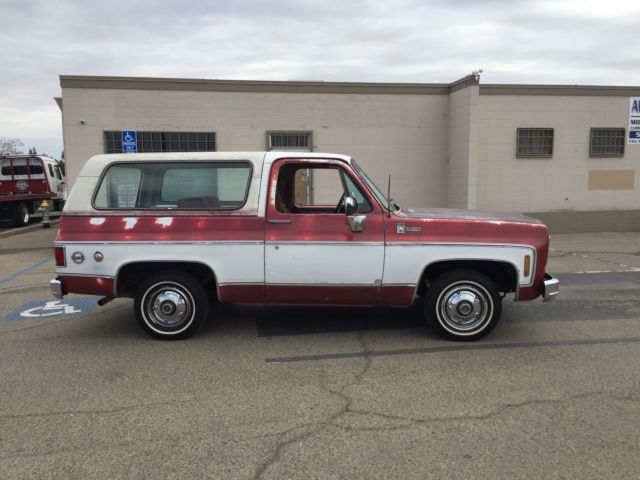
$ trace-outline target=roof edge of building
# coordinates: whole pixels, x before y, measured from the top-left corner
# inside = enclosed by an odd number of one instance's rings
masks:
[[[556,96],[640,96],[640,86],[619,86],[597,85],[571,85],[535,84],[485,84],[480,86],[479,91],[479,95],[533,95]]]
[[[60,75],[60,88],[128,89],[147,90],[213,91],[234,92],[304,93],[339,93],[412,94],[449,94],[450,84],[424,83],[392,83],[296,81],[226,80],[163,78],[134,77],[77,76],[71,75]]]
[[[426,94],[445,95],[472,86],[479,86],[479,95],[549,95],[572,96],[640,96],[640,86],[574,85],[530,84],[488,84],[480,85],[479,78],[472,74],[450,83],[386,83],[364,82],[288,81],[197,79],[177,78],[60,75],[60,88],[156,90],[192,91],[247,92],[282,93],[405,94]]]

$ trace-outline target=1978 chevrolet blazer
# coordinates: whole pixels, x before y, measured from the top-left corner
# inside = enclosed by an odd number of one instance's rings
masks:
[[[189,337],[204,322],[212,299],[230,303],[408,307],[417,301],[423,301],[425,316],[440,334],[454,340],[474,340],[489,334],[500,318],[502,296],[514,291],[516,300],[551,299],[558,293],[558,281],[545,273],[549,242],[548,229],[539,221],[522,215],[439,209],[402,209],[387,198],[354,160],[344,155],[298,152],[190,153],[99,155],[88,160],[74,186],[61,217],[55,245],[56,278],[49,283],[57,299],[68,293],[102,295],[101,305],[115,297],[133,297],[136,320],[147,333],[162,340]]]

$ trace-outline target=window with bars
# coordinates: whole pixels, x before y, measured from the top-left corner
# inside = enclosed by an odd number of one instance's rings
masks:
[[[590,157],[615,156],[624,156],[625,134],[625,128],[590,128]]]
[[[288,150],[311,151],[312,143],[312,132],[308,131],[269,131],[267,134],[267,150]]]
[[[554,130],[551,128],[517,128],[517,148],[516,155],[523,158],[534,157],[551,157],[553,154],[553,146]]]
[[[215,132],[165,132],[137,131],[137,150],[139,153],[158,152],[186,152],[209,151],[216,151],[216,136]],[[105,153],[122,153],[122,131],[104,131],[104,149]]]

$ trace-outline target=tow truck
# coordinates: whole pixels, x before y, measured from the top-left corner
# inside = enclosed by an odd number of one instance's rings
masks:
[[[20,227],[27,225],[31,219],[42,216],[46,208],[48,213],[53,213],[61,211],[66,199],[66,186],[63,175],[58,162],[54,159],[44,155],[2,155],[0,159],[0,220],[8,220],[13,226]],[[50,206],[41,208],[43,201]]]

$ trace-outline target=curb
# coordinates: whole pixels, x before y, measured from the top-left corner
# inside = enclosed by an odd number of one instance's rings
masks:
[[[0,231],[0,238],[4,238],[29,232],[34,231],[39,229],[43,229],[42,224],[40,223],[29,225],[30,226],[18,228],[5,231]],[[51,226],[55,225],[60,221],[56,219],[57,220],[50,220],[50,224]]]

